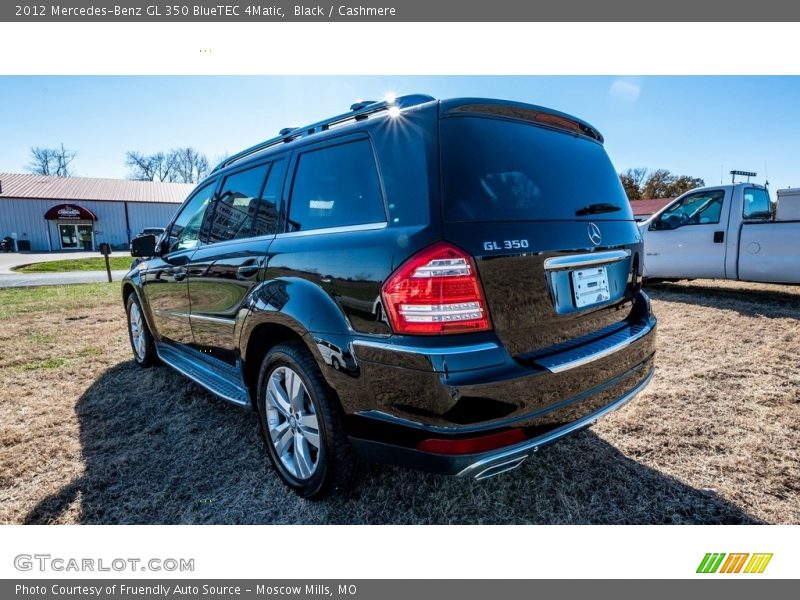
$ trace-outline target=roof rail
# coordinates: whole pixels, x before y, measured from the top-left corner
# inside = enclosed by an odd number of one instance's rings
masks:
[[[222,161],[213,169],[212,173],[272,147],[328,130],[333,126],[348,122],[366,119],[370,115],[387,110],[394,107],[401,109],[407,108],[435,100],[432,96],[420,94],[400,96],[392,101],[360,102],[353,104],[350,111],[325,120],[302,127],[281,129],[278,136],[255,145],[231,156]]]

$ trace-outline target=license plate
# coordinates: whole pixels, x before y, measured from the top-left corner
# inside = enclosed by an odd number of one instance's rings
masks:
[[[608,301],[610,297],[608,282],[607,269],[605,266],[602,266],[572,271],[571,276],[575,306],[579,308]]]

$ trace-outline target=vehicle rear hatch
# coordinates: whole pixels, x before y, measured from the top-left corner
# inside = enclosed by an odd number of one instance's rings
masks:
[[[624,320],[631,313],[634,276],[641,252],[641,239],[619,178],[602,144],[602,136],[591,126],[573,117],[534,106],[479,100],[442,101],[440,122],[443,228],[444,238],[475,256],[494,330],[508,351],[516,357],[535,355],[569,341],[594,334]]]

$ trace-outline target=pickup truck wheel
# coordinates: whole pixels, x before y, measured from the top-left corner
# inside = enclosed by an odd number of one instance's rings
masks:
[[[135,361],[141,366],[148,367],[158,362],[153,338],[143,314],[141,305],[135,292],[132,292],[128,298],[126,309],[127,315],[129,337]]]
[[[272,463],[284,482],[300,496],[311,499],[321,498],[333,491],[343,492],[351,486],[355,470],[355,458],[345,434],[343,413],[334,394],[326,384],[314,359],[301,342],[291,342],[278,345],[269,351],[262,364],[258,381],[257,405],[261,432]]]

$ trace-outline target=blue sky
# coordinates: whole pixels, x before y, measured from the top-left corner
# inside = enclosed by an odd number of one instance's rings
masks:
[[[730,169],[755,170],[763,183],[766,166],[772,190],[800,184],[800,77],[654,77],[522,76],[472,77],[343,76],[247,77],[117,77],[0,77],[0,112],[3,121],[0,136],[0,172],[24,172],[31,146],[55,146],[62,142],[79,153],[73,164],[79,176],[126,177],[125,151],[136,150],[148,153],[180,146],[194,146],[213,159],[273,136],[283,127],[303,125],[346,110],[358,98],[380,99],[385,93],[427,93],[436,97],[485,96],[512,99],[548,106],[579,116],[599,128],[606,138],[606,148],[619,171],[632,167],[665,168],[677,173],[701,177],[710,185],[729,180]]]

